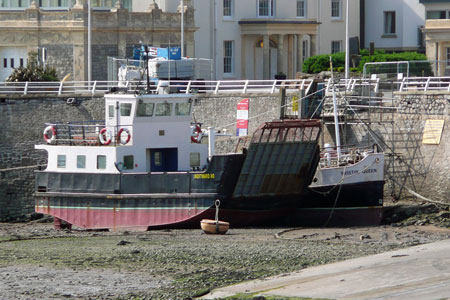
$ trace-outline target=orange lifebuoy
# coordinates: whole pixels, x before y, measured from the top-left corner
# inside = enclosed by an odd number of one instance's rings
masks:
[[[57,131],[55,127],[51,125],[50,125],[45,128],[43,133],[43,137],[46,142],[46,143],[51,144],[56,140],[57,136]],[[51,131],[52,136],[50,137],[49,138],[49,134]]]
[[[202,135],[202,131],[200,126],[198,125],[196,125],[192,127],[191,136],[191,141],[194,143],[200,143],[201,141]]]
[[[117,138],[117,139],[120,144],[125,145],[130,141],[131,137],[130,131],[126,128],[121,128],[118,133]],[[126,137],[125,141],[122,141],[121,136],[124,131],[127,135],[127,139]]]
[[[102,128],[99,133],[99,140],[102,145],[109,145],[111,142],[111,136],[110,131],[105,128]]]

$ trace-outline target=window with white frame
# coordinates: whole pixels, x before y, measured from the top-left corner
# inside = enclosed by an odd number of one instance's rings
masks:
[[[31,0],[0,0],[0,9],[19,9],[24,8],[24,9],[29,7]]]
[[[331,44],[331,52],[332,54],[336,53],[341,52],[341,49],[342,41],[332,41]]]
[[[224,19],[229,19],[233,18],[234,12],[234,1],[232,0],[223,0],[223,15]]]
[[[234,64],[233,60],[234,52],[234,41],[224,41],[224,64],[223,66],[224,74],[230,74],[234,73]]]
[[[273,17],[275,14],[275,1],[277,0],[258,0],[258,16],[261,17]]]
[[[447,52],[447,56],[446,54],[447,59],[446,64],[447,68],[450,68],[450,47],[448,47],[447,49],[446,47]]]
[[[308,42],[307,40],[303,40],[302,43],[302,61],[304,62],[308,57]]]
[[[340,0],[331,0],[331,17],[334,19],[341,19],[342,15],[342,1]]]
[[[297,8],[296,6],[297,17],[300,17],[305,18],[306,16],[306,4],[307,0],[297,0]]]
[[[384,14],[384,34],[391,35],[396,33],[396,15],[395,11],[385,11]]]

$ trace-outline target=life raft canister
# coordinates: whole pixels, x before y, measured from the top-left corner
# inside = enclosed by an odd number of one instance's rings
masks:
[[[201,143],[202,136],[203,134],[201,128],[197,123],[195,126],[192,126],[191,133],[191,141],[194,143]]]
[[[120,144],[125,145],[129,142],[131,138],[131,134],[129,130],[126,128],[121,128],[118,133],[117,138],[117,140]],[[121,140],[123,139],[121,137],[124,132],[128,135],[127,136],[125,140]]]
[[[110,131],[105,128],[102,128],[99,133],[99,140],[102,145],[109,145],[111,142],[111,135]]]
[[[51,125],[50,125],[45,128],[43,133],[43,137],[46,142],[46,143],[51,144],[56,140],[57,136],[57,131],[55,127]],[[51,137],[49,137],[49,133],[51,133]]]

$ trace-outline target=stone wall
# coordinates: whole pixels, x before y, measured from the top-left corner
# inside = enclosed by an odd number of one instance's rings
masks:
[[[370,116],[375,121],[371,124],[372,134],[368,134],[363,125],[349,125],[346,129],[349,143],[369,146],[376,142],[386,151],[386,171],[388,182],[386,187],[396,197],[403,197],[407,194],[402,186],[406,186],[432,199],[443,201],[450,200],[450,120],[450,93],[421,94],[417,93],[401,94],[395,95],[398,112]],[[43,143],[42,133],[46,122],[62,122],[104,119],[104,102],[102,98],[78,99],[79,106],[68,105],[65,99],[7,99],[0,102],[0,125],[3,130],[3,137],[0,141],[0,220],[9,220],[33,211],[33,202],[32,193],[34,189],[33,173],[37,166],[47,163],[43,153],[34,150],[34,144]],[[249,98],[249,132],[252,133],[262,122],[279,118],[280,96],[276,95],[249,94],[245,95],[215,95],[199,94],[195,96],[194,115],[197,121],[203,123],[203,128],[212,126],[228,135],[217,138],[216,151],[220,153],[234,152],[238,143],[242,145],[249,142],[235,136],[236,113],[237,103],[245,98]],[[423,128],[426,119],[445,119],[445,126],[440,145],[422,145]],[[323,142],[333,142],[333,126],[326,126]],[[394,182],[389,178],[394,178],[398,183]]]

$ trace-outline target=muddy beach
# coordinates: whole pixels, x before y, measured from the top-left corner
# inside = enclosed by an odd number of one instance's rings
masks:
[[[206,235],[200,230],[163,230],[143,232],[119,232],[72,230],[54,230],[52,223],[27,222],[23,223],[0,223],[0,299],[185,299],[199,296],[214,288],[248,280],[286,273],[312,266],[450,238],[450,229],[435,226],[431,220],[444,213],[425,211],[393,224],[367,228],[314,228],[231,229],[226,235]]]

